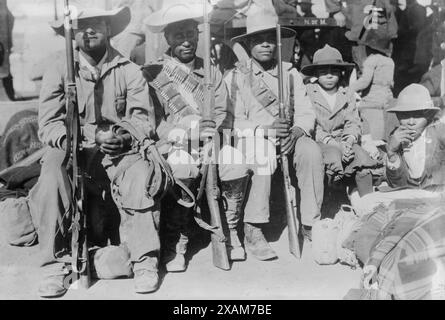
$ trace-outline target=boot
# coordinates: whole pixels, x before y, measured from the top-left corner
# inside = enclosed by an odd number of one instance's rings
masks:
[[[166,251],[164,255],[163,262],[165,265],[167,272],[185,272],[187,267],[185,256],[189,239],[189,227],[190,219],[192,214],[191,209],[181,207],[177,204],[175,204],[171,211],[175,213],[169,217],[177,221],[167,221],[167,228],[172,229],[168,231],[173,234],[166,246]],[[196,179],[191,178],[189,179],[181,179],[181,182],[186,186],[194,193],[196,193]],[[185,202],[189,203],[193,201],[187,193],[181,190],[181,197]]]
[[[227,246],[230,261],[244,261],[246,258],[246,253],[240,241],[237,230],[238,224],[239,222],[247,188],[250,178],[250,173],[245,176],[235,180],[221,182],[222,192],[222,196],[226,205],[225,211],[229,232]]]
[[[136,293],[141,294],[151,293],[158,290],[159,286],[158,265],[158,256],[144,256],[141,261],[135,263],[133,268],[134,276],[134,289]]]
[[[245,244],[247,249],[259,260],[263,261],[272,260],[278,258],[277,254],[275,252],[271,247],[265,238],[261,229],[258,224],[244,223],[245,240]]]
[[[182,234],[181,233],[179,241],[176,245],[175,249],[170,251],[165,257],[164,261],[167,272],[185,272],[187,268],[185,257],[185,254],[187,250],[188,237]]]
[[[68,283],[65,281],[69,274],[69,272],[64,263],[57,263],[44,267],[44,271],[45,275],[39,286],[38,291],[39,296],[43,298],[55,298],[63,296],[68,290]]]

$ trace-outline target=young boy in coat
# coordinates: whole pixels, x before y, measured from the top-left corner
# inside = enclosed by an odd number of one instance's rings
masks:
[[[315,139],[321,146],[329,182],[341,180],[345,177],[354,177],[360,196],[364,196],[372,191],[372,175],[369,169],[378,165],[359,145],[361,137],[361,121],[356,104],[355,96],[353,92],[342,86],[340,82],[348,70],[353,69],[353,64],[345,63],[339,51],[327,45],[315,53],[313,64],[302,68],[303,73],[316,79],[313,83],[307,84],[307,90],[316,114]]]

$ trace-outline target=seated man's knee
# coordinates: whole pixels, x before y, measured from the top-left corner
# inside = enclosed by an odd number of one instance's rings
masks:
[[[308,137],[301,137],[297,142],[295,148],[294,156],[296,162],[310,163],[319,165],[323,163],[323,158],[322,151],[319,145],[315,141]]]
[[[184,179],[195,178],[199,176],[199,169],[196,161],[191,155],[186,152],[182,150],[177,150],[170,154],[167,160],[172,170],[173,176],[178,179]]]
[[[221,180],[226,181],[235,180],[243,177],[247,174],[249,170],[249,166],[242,152],[230,146],[224,146],[221,150],[219,156],[219,173]]]

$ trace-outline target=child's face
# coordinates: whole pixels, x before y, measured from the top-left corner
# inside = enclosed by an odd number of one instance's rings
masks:
[[[335,67],[327,66],[325,67],[320,67],[317,71],[318,82],[321,87],[326,90],[331,90],[338,86],[338,84],[340,77],[342,73],[340,69]]]
[[[420,136],[428,124],[428,117],[429,119],[428,113],[423,110],[418,110],[420,111],[400,112],[396,114],[401,126],[405,127],[413,131],[413,141],[420,137]]]

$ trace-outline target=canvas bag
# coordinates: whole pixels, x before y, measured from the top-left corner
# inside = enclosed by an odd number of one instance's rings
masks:
[[[324,265],[329,265],[337,263],[338,259],[337,250],[337,239],[339,231],[339,227],[335,220],[331,219],[324,219],[316,222],[312,229],[312,250],[314,258],[317,264]]]
[[[37,243],[37,235],[30,212],[27,198],[22,197],[20,198],[10,198],[0,202],[0,222],[5,230],[6,240],[10,245],[15,246],[28,247]]]

